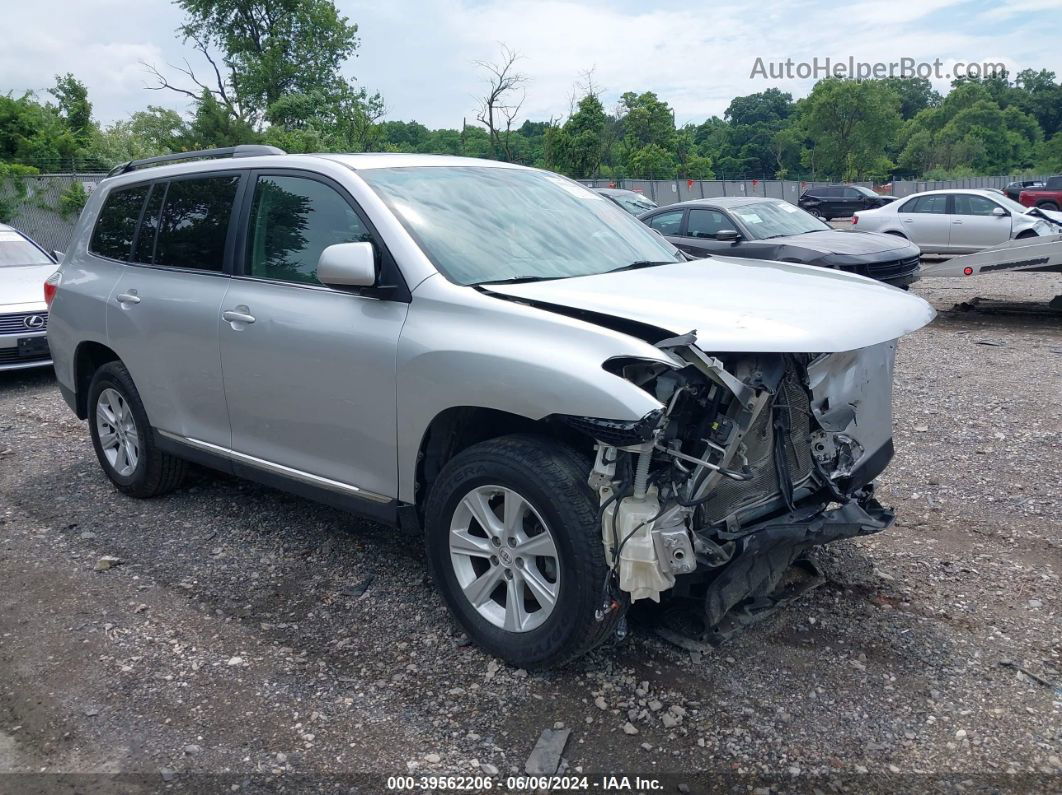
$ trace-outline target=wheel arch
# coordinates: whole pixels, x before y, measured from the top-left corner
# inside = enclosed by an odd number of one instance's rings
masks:
[[[433,483],[448,462],[459,453],[477,443],[514,434],[526,434],[549,437],[592,456],[594,440],[550,417],[535,420],[519,414],[483,406],[463,405],[446,408],[435,415],[422,434],[416,458],[414,489],[414,500],[418,513],[422,512]]]
[[[93,376],[98,369],[110,361],[122,361],[115,351],[102,343],[91,341],[85,341],[78,344],[74,354],[74,369],[75,411],[78,418],[84,420],[88,415],[87,407],[89,386]]]

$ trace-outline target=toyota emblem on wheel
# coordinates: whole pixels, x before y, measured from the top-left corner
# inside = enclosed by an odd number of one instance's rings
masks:
[[[44,327],[45,323],[45,318],[40,315],[30,315],[25,317],[23,322],[26,327],[33,330],[38,330]]]

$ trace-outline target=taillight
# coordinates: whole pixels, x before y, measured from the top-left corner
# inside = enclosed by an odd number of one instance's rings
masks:
[[[963,272],[965,276],[969,276],[973,275],[973,268],[969,266],[966,266],[963,270]]]
[[[858,216],[853,214],[851,222],[855,226],[858,222]]]
[[[61,272],[57,271],[49,276],[44,283],[44,301],[49,308],[54,299],[62,277]]]

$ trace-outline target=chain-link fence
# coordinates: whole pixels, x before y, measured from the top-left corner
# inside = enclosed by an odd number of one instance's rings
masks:
[[[79,212],[79,207],[63,203],[63,197],[75,183],[79,183],[86,194],[90,193],[104,176],[104,172],[87,174],[43,174],[24,177],[9,178],[0,184],[0,198],[11,209],[5,222],[28,235],[47,250],[65,250],[70,240]]]

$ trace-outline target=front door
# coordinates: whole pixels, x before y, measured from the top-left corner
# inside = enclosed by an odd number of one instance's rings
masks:
[[[408,305],[323,286],[314,276],[321,252],[331,244],[369,240],[383,251],[351,198],[330,182],[303,174],[271,172],[256,174],[238,266],[220,312],[221,358],[235,460],[356,496],[394,498],[397,494],[396,424],[396,347]]]
[[[950,248],[955,253],[973,252],[1009,241],[1011,237],[1012,217],[1008,211],[1001,215],[993,214],[998,210],[1003,209],[999,204],[985,197],[974,194],[965,194],[955,193],[953,197],[953,205],[951,219]]]

